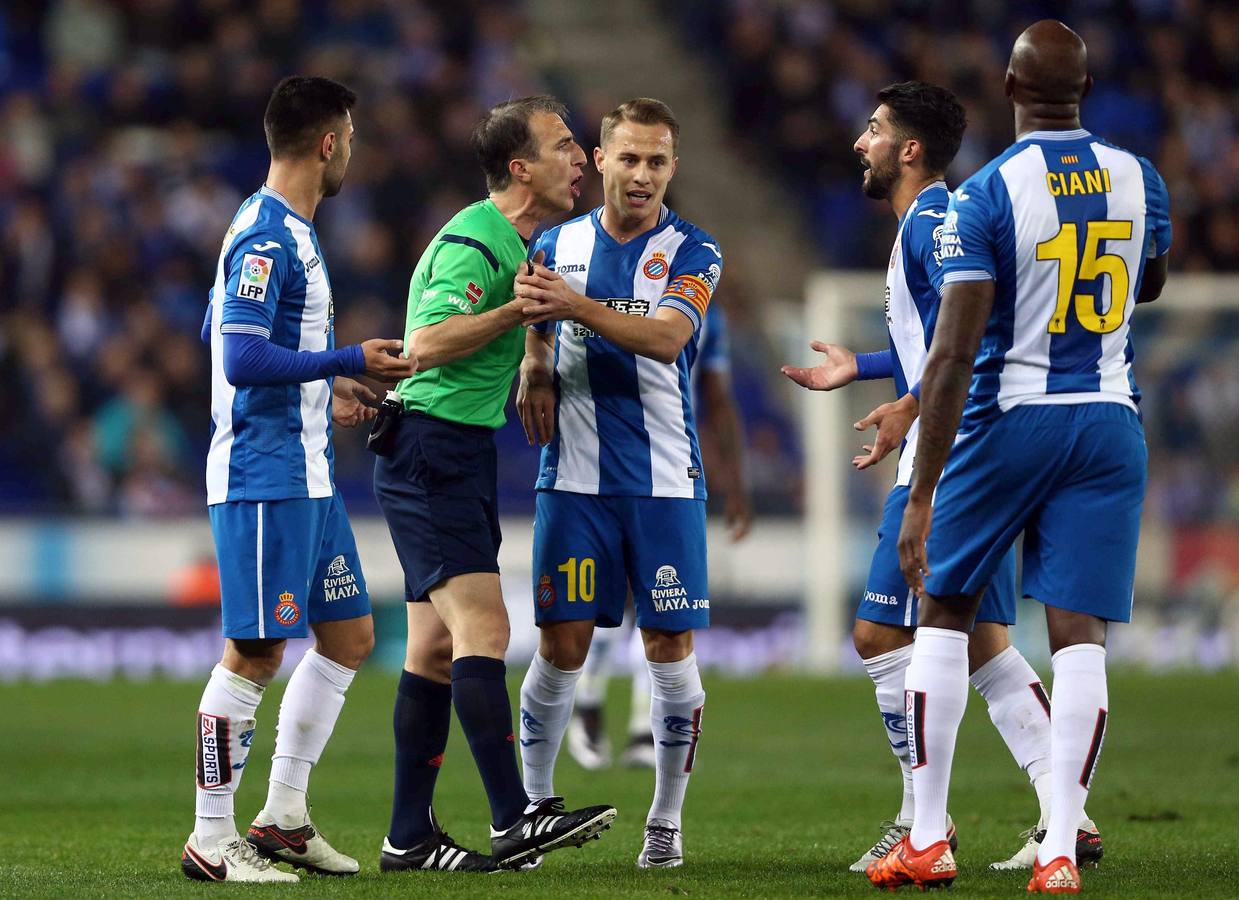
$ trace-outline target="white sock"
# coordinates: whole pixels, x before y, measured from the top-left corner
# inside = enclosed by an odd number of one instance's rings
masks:
[[[332,732],[344,702],[346,692],[357,672],[309,649],[291,675],[281,703],[276,742],[265,809],[281,827],[298,827],[307,817],[306,794],[310,770],[317,763]]]
[[[691,653],[684,660],[668,663],[648,662],[651,685],[651,728],[655,739],[656,779],[653,802],[646,821],[661,820],[669,822],[678,830],[681,826],[681,814],[687,785],[695,760],[705,697],[695,655]]]
[[[233,799],[241,778],[252,741],[256,722],[254,716],[263,694],[263,687],[224,668],[222,664],[217,664],[212,671],[200,702],[197,720],[197,773],[195,838],[200,846],[211,847],[236,835]]]
[[[989,715],[1020,768],[1026,772],[1036,791],[1041,808],[1039,825],[1044,825],[1049,813],[1050,779],[1050,729],[1049,698],[1037,674],[1014,646],[1009,646],[974,673],[969,680],[988,704]]]
[[[628,730],[629,741],[648,739],[650,735],[651,709],[651,686],[648,665],[645,658],[644,643],[639,629],[634,627],[631,633],[628,649],[631,666],[632,680],[632,692]]]
[[[520,698],[520,749],[525,790],[531,801],[554,795],[553,776],[557,755],[572,712],[574,691],[583,670],[566,671],[556,668],[536,650],[521,687]]]
[[[1108,699],[1104,648],[1096,644],[1077,644],[1059,650],[1051,659],[1054,677],[1051,724],[1052,769],[1051,808],[1046,835],[1038,852],[1038,861],[1044,865],[1061,856],[1075,861],[1076,834],[1101,749],[1107,720]]]
[[[580,677],[576,687],[575,702],[578,708],[601,708],[605,702],[607,686],[611,675],[611,655],[615,642],[617,629],[607,628],[595,628],[589,652],[580,671]]]
[[[916,808],[910,839],[913,849],[922,850],[946,838],[946,815],[951,769],[957,734],[966,706],[968,682],[968,636],[965,632],[921,626],[916,633],[911,660],[905,675],[905,704]]]
[[[877,703],[884,725],[884,730],[902,772],[903,786],[902,805],[897,819],[901,822],[909,822],[913,819],[915,807],[912,774],[909,758],[909,747],[904,689],[906,671],[912,658],[913,646],[909,645],[862,661],[864,666],[874,684]]]

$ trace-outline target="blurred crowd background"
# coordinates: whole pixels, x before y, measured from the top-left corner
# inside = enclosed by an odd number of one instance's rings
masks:
[[[320,208],[319,231],[339,305],[337,341],[399,335],[409,274],[426,241],[453,212],[484,193],[467,138],[483,109],[508,97],[552,90],[573,105],[572,87],[547,79],[535,48],[555,33],[530,21],[523,3],[469,0],[11,0],[0,7],[0,445],[0,515],[75,513],[137,517],[200,515],[209,414],[209,354],[197,337],[223,233],[238,204],[261,184],[267,161],[260,120],[272,85],[294,72],[334,76],[358,90],[356,155],[343,192]],[[1239,267],[1239,6],[1226,0],[1149,0],[1061,3],[922,0],[679,0],[656,24],[681,30],[684,51],[697,55],[729,120],[733,152],[783,184],[818,249],[820,267],[882,268],[895,230],[888,208],[862,198],[852,144],[873,107],[877,88],[912,76],[949,85],[967,106],[970,129],[949,178],[953,186],[1010,142],[1012,126],[1001,83],[1012,38],[1036,17],[1061,16],[1086,39],[1097,84],[1085,107],[1085,126],[1154,159],[1170,187],[1175,231],[1173,270],[1226,273]],[[1234,312],[1202,317],[1186,339],[1172,336],[1176,319],[1137,315],[1137,372],[1145,392],[1153,464],[1151,502],[1171,521],[1192,529],[1239,522],[1239,319]],[[736,358],[735,385],[747,426],[752,493],[763,516],[801,512],[797,415],[772,359],[749,351]],[[501,434],[505,502],[513,512],[529,508],[534,460],[515,428]],[[356,440],[338,440],[338,481],[352,507],[371,511],[370,462]],[[720,300],[743,329],[760,328],[760,284],[740,290],[725,281]],[[593,145],[597,109],[571,123],[587,148]]]

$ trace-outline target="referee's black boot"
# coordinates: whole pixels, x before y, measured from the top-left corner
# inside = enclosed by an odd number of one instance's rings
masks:
[[[519,868],[536,856],[566,847],[579,847],[588,841],[600,837],[601,833],[610,827],[616,816],[616,809],[608,805],[593,806],[573,811],[565,811],[562,797],[553,796],[531,802],[522,816],[510,827],[503,831],[491,830],[492,858],[498,866],[509,868]]]

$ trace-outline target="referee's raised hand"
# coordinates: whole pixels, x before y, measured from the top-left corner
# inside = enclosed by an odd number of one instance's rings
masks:
[[[404,342],[400,340],[378,339],[370,339],[361,344],[365,362],[364,374],[378,381],[386,383],[395,383],[413,375],[417,369],[417,355],[410,350],[409,354],[404,353]]]

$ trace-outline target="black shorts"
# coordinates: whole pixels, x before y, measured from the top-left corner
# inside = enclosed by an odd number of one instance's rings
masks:
[[[377,459],[374,476],[375,494],[390,531],[405,578],[406,601],[428,601],[428,590],[449,577],[466,573],[499,572],[497,554],[502,539],[497,511],[497,457],[492,429],[446,421],[418,412],[406,412],[397,423],[392,455]]]

